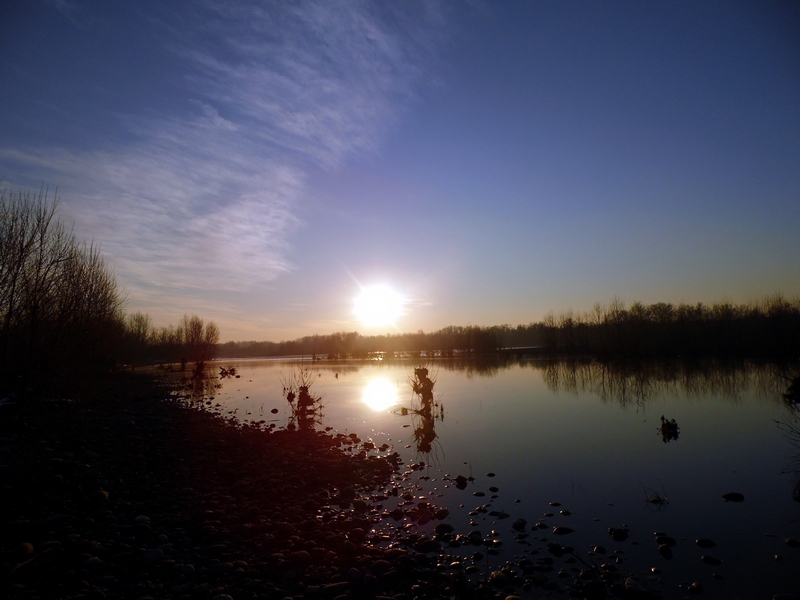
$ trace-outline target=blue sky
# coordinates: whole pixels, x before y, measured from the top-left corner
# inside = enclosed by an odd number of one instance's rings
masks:
[[[617,296],[626,302],[748,302],[776,292],[800,294],[800,8],[793,2],[236,2],[101,2],[13,2],[0,11],[0,185],[13,191],[57,186],[62,213],[81,237],[98,242],[128,296],[127,309],[148,311],[161,326],[191,312],[219,323],[223,339],[280,339],[344,330],[377,333],[360,325],[351,308],[361,286],[384,283],[406,297],[405,313],[389,331],[433,330],[449,325],[527,323],[568,308],[583,311]]]

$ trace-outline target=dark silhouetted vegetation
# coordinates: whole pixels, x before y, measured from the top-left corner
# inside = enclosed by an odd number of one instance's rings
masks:
[[[316,425],[321,423],[322,413],[322,396],[312,393],[311,388],[316,379],[315,375],[310,369],[302,368],[296,368],[288,375],[282,375],[281,380],[283,388],[283,394],[289,403],[291,411],[291,417],[288,425],[289,429],[310,430]]]
[[[582,355],[610,358],[755,358],[786,359],[800,356],[800,298],[788,299],[778,294],[756,303],[737,305],[726,302],[710,305],[657,303],[648,306],[636,301],[628,308],[616,298],[607,306],[597,304],[591,313],[562,312],[557,316],[551,312],[541,322],[516,326],[450,326],[431,333],[422,332],[391,335],[363,336],[356,332],[308,336],[293,341],[271,342],[228,342],[220,346],[219,355],[229,357],[313,355],[319,358],[367,358],[379,352],[385,359],[400,355],[415,357],[459,357],[503,352],[507,354]]]
[[[106,265],[95,245],[81,243],[56,215],[57,199],[49,203],[47,191],[43,190],[37,194],[0,192],[0,384],[5,389],[22,389],[69,386],[98,373],[108,371],[118,350],[124,328],[121,296],[111,269]]]
[[[422,355],[449,357],[468,354],[472,355],[492,353],[509,346],[540,345],[542,340],[539,323],[512,328],[507,325],[487,327],[473,326],[450,326],[432,333],[421,332],[390,335],[363,336],[356,332],[339,332],[328,335],[313,335],[290,341],[275,342],[263,341],[228,342],[219,346],[219,356],[238,357],[311,355],[330,358],[366,358],[379,352],[389,359],[397,354],[418,357]]]
[[[777,293],[758,303],[736,305],[726,302],[709,305],[699,303],[695,305],[660,303],[649,305],[635,302],[628,308],[616,298],[609,306],[596,304],[593,313],[575,314],[570,311],[554,316],[551,312],[543,321],[543,332],[546,350],[553,353],[582,354],[605,357],[646,358],[681,357],[686,358],[718,357],[723,358],[792,358],[800,356],[800,298],[788,299]]]
[[[126,320],[126,333],[127,361],[133,364],[158,363],[182,363],[191,362],[203,362],[214,358],[219,342],[219,327],[212,321],[206,323],[196,315],[184,315],[177,326],[153,327],[151,317],[145,313],[137,312],[128,316]]]
[[[149,315],[138,313],[125,317],[123,310],[124,300],[112,271],[103,259],[97,246],[81,242],[57,215],[58,200],[49,201],[47,190],[43,189],[37,194],[0,192],[0,391],[24,394],[29,392],[70,393],[93,386],[100,376],[113,371],[122,363],[137,364],[156,361],[203,361],[213,357],[219,338],[219,328],[212,322],[206,324],[198,317],[185,315],[177,327],[153,328]]]

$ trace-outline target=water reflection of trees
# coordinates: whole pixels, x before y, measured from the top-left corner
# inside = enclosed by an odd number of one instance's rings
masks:
[[[780,379],[769,365],[738,363],[692,363],[677,361],[654,362],[602,362],[587,360],[583,361],[555,361],[539,364],[543,370],[544,380],[549,388],[555,392],[590,393],[597,395],[603,402],[616,402],[623,405],[635,405],[642,406],[650,399],[663,397],[669,394],[681,393],[691,398],[713,395],[735,400],[739,399],[746,393],[754,392],[763,399],[780,397]]]
[[[178,393],[186,400],[194,402],[200,402],[214,397],[216,390],[220,388],[219,379],[212,364],[202,361],[198,361],[193,368],[190,375],[181,377]]]
[[[782,397],[786,410],[785,417],[777,422],[778,426],[781,430],[784,437],[789,444],[792,452],[787,466],[783,471],[795,474],[795,482],[792,493],[792,499],[800,503],[800,366],[791,375],[781,374],[785,388]]]

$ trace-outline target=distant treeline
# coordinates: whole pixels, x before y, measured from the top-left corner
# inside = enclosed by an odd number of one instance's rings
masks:
[[[550,312],[543,321],[544,345],[549,351],[605,357],[646,358],[659,357],[712,357],[791,358],[800,357],[800,298],[788,299],[777,293],[759,302],[740,305],[724,302],[708,305],[700,303],[694,305],[662,303],[647,305],[635,301],[629,308],[616,298],[607,306],[597,304],[591,313],[576,314],[568,311],[556,316]]]
[[[511,345],[541,345],[543,338],[540,324],[512,328],[507,325],[487,327],[471,326],[450,326],[432,333],[423,332],[372,336],[363,336],[356,332],[339,332],[328,335],[312,335],[291,341],[273,342],[265,341],[227,342],[219,346],[218,355],[224,357],[238,357],[316,355],[320,358],[365,358],[372,353],[381,352],[391,355],[400,354],[450,356],[457,354],[479,354],[495,352],[500,348]]]
[[[0,192],[0,394],[37,392],[70,393],[97,383],[98,376],[111,372],[121,363],[142,362],[152,357],[177,360],[184,356],[189,360],[209,358],[219,338],[219,331],[212,322],[205,326],[199,318],[186,316],[178,326],[153,330],[148,316],[138,313],[126,318],[123,308],[124,300],[112,271],[104,261],[97,246],[80,242],[66,225],[56,216],[57,200],[49,201],[44,189],[37,194]]]
[[[154,327],[150,317],[147,313],[135,312],[126,318],[126,350],[125,359],[132,364],[185,362],[190,361],[194,362],[209,360],[215,356],[219,338],[219,327],[212,321],[206,323],[196,315],[184,315],[177,326]]]
[[[445,357],[493,353],[510,349],[537,348],[539,354],[639,358],[678,357],[694,358],[709,357],[800,358],[800,299],[788,299],[775,294],[758,303],[735,305],[725,302],[712,305],[656,303],[648,306],[636,301],[628,308],[616,298],[608,306],[596,304],[592,313],[564,312],[558,315],[550,313],[541,322],[515,326],[452,326],[430,333],[419,332],[406,334],[367,336],[352,332],[307,336],[293,341],[271,342],[229,342],[219,346],[217,355],[227,357],[315,355],[319,358],[365,358],[376,351],[391,356],[398,354]]]

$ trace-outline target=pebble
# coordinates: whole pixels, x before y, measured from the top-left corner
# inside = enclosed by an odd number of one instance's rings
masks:
[[[725,493],[722,497],[727,501],[725,502],[743,502],[744,498],[743,494],[736,492]]]
[[[160,561],[164,559],[164,551],[161,549],[149,549],[141,548],[139,556],[140,560],[146,563],[151,563]]]
[[[676,547],[676,541],[672,538],[668,536],[664,535],[656,536],[656,542],[660,545],[665,544],[671,547]]]
[[[629,535],[628,529],[624,527],[620,528],[612,528],[614,527],[608,529],[609,534],[611,535],[614,540],[619,542],[624,541],[628,539]]]
[[[512,528],[516,531],[524,531],[527,525],[527,521],[523,518],[519,518],[512,523]]]
[[[716,546],[717,544],[711,540],[705,538],[701,538],[696,540],[696,545],[701,548],[711,548]]]
[[[571,528],[563,526],[557,526],[553,528],[553,533],[557,535],[565,535],[574,532],[575,530]]]
[[[456,528],[454,526],[448,523],[438,523],[434,529],[437,534],[444,534],[453,532]]]
[[[379,559],[370,565],[369,570],[373,575],[382,575],[388,571],[392,568],[392,564],[388,560]]]

